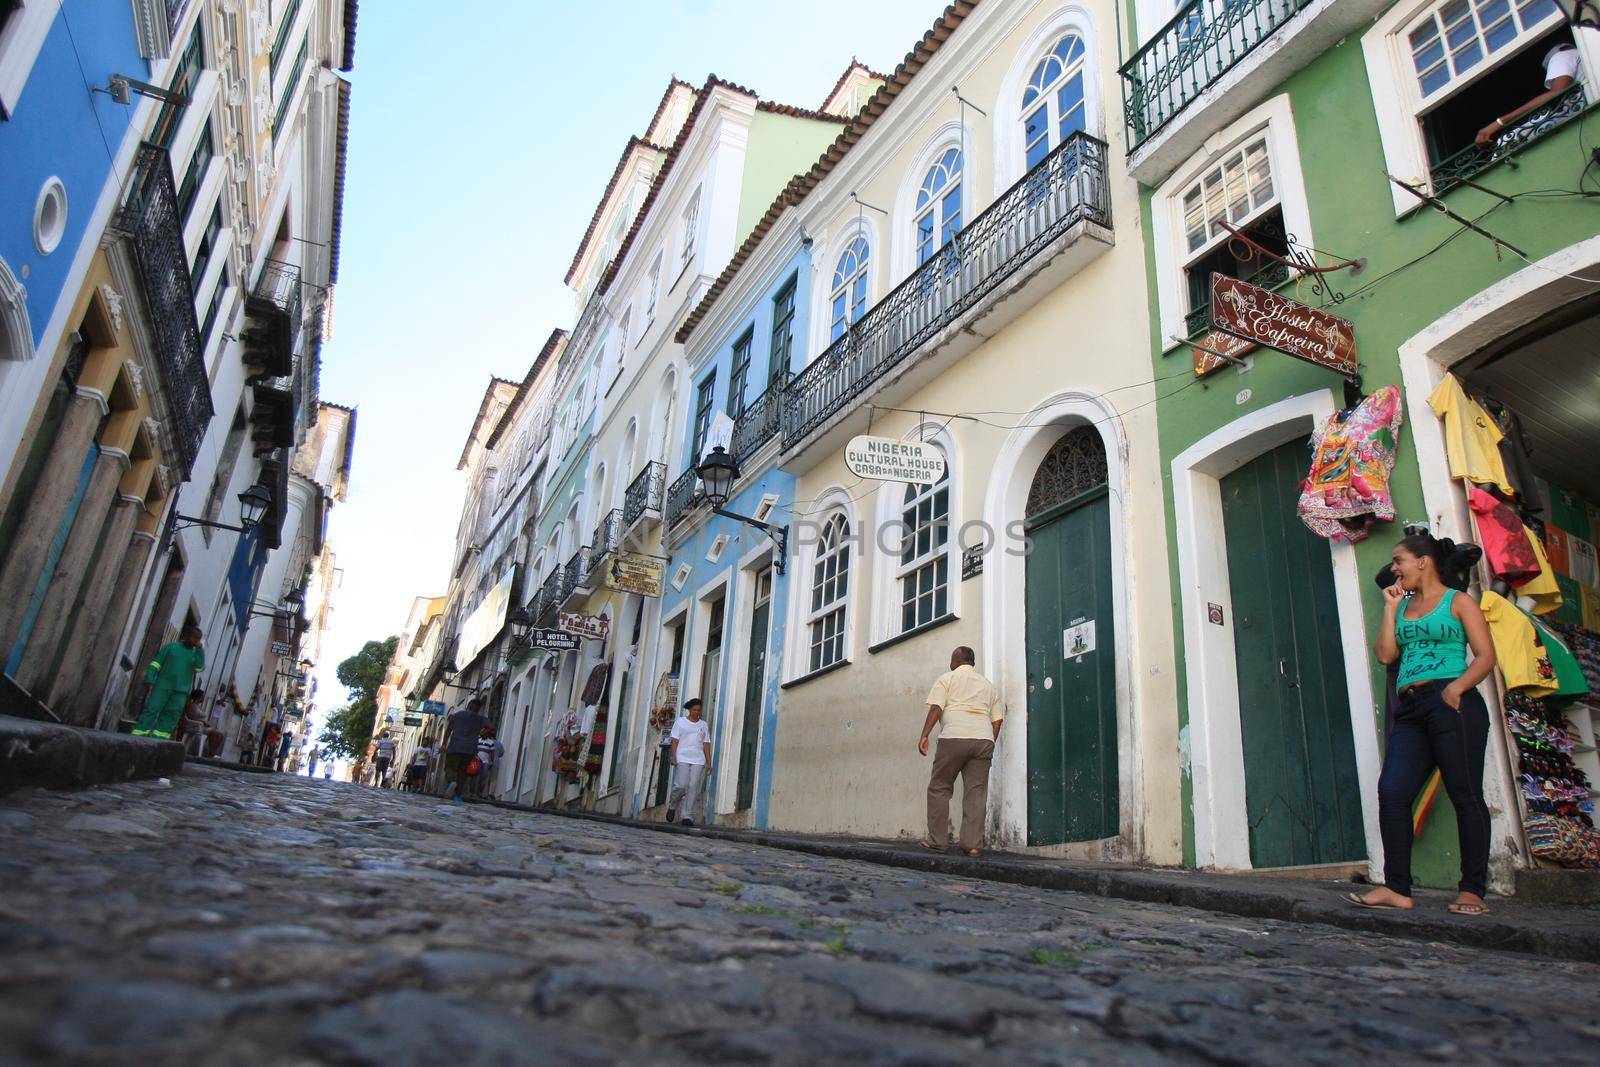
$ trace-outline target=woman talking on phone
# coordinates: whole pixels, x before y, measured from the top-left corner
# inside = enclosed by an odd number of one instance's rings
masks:
[[[1458,821],[1462,870],[1458,897],[1449,910],[1464,915],[1485,915],[1490,819],[1482,788],[1490,716],[1476,687],[1494,669],[1495,656],[1488,626],[1477,602],[1449,587],[1445,577],[1461,567],[1454,542],[1422,533],[1404,538],[1393,550],[1392,565],[1396,581],[1384,589],[1384,613],[1375,647],[1376,657],[1386,665],[1398,662],[1397,699],[1379,782],[1379,821],[1385,857],[1385,885],[1349,900],[1371,908],[1411,909],[1412,804],[1434,769],[1438,769]]]

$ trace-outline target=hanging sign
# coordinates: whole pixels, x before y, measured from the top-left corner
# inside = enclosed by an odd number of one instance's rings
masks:
[[[936,445],[928,442],[861,435],[851,439],[845,450],[845,461],[848,469],[859,478],[925,484],[937,483],[944,475],[946,467],[945,458]]]
[[[403,717],[403,725],[407,727],[420,727],[423,723],[423,718],[420,714],[416,715],[408,714]]]
[[[291,654],[291,646],[287,643],[279,641],[271,641],[270,646],[271,654],[281,657],[287,656]]]
[[[576,651],[580,644],[580,639],[577,635],[560,630],[544,629],[537,629],[530,632],[530,647],[556,651]]]
[[[664,589],[666,560],[662,557],[639,553],[618,553],[607,571],[605,584],[610,588],[647,597],[661,598]]]
[[[609,619],[604,616],[589,616],[577,613],[560,612],[558,616],[558,628],[567,633],[590,639],[604,639],[609,631]]]
[[[430,715],[444,715],[446,711],[446,705],[443,701],[427,700],[422,703],[422,713]]]
[[[1254,343],[1213,329],[1192,346],[1194,377],[1198,379],[1206,377],[1228,365],[1230,361],[1227,357],[1239,359],[1259,346]]]
[[[962,581],[969,580],[981,574],[983,570],[984,553],[987,546],[980,544],[964,547],[962,554]]]
[[[1347,375],[1354,375],[1358,370],[1353,325],[1348,321],[1249,283],[1215,272],[1212,276],[1211,315],[1214,328],[1244,340],[1276,349],[1295,358]]]

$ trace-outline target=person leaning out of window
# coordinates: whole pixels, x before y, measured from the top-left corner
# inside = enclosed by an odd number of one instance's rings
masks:
[[[1497,118],[1477,133],[1474,143],[1480,148],[1487,148],[1505,131],[1513,127],[1521,117],[1535,110],[1568,89],[1576,82],[1580,64],[1578,50],[1572,44],[1559,44],[1549,50],[1544,59],[1544,79],[1545,91],[1518,107]]]

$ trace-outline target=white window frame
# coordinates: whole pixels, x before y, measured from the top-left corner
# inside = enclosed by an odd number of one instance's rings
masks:
[[[806,583],[802,596],[802,606],[805,638],[799,648],[799,677],[813,674],[850,661],[850,594],[852,562],[851,556],[852,534],[851,517],[842,509],[834,509],[823,520],[818,540],[807,560]],[[816,637],[817,629],[835,614],[839,618],[839,628],[835,636],[822,639],[837,642],[838,656],[813,666],[813,653],[819,643]],[[841,557],[834,578],[836,596],[812,609],[811,604],[818,585],[817,572],[830,557]],[[825,539],[843,523],[837,544],[825,546]]]
[[[1042,109],[1045,114],[1045,157],[1062,144],[1059,128],[1061,117],[1057,112],[1058,96],[1061,86],[1075,76],[1081,77],[1083,124],[1085,132],[1092,132],[1090,100],[1092,77],[1090,43],[1082,34],[1070,29],[1057,35],[1044,50],[1035,55],[1023,85],[1018,109],[1013,119],[1024,131],[1021,136],[1024,169],[1028,169],[1027,154],[1029,145],[1026,130],[1029,117]],[[1063,64],[1058,76],[1046,82],[1039,88],[1037,98],[1032,103],[1021,103],[1033,86],[1033,74],[1046,60],[1052,58],[1055,49],[1068,36],[1076,37],[1082,51],[1075,64]]]
[[[834,259],[830,272],[827,302],[826,336],[830,345],[861,320],[872,306],[872,279],[873,247],[866,234],[858,233],[843,247]],[[863,247],[865,254],[857,256],[854,268],[839,281],[845,255],[853,254],[858,243]],[[842,329],[835,334],[834,305],[841,295],[847,296]],[[852,317],[851,310],[855,302],[851,295],[858,281],[862,282],[863,294],[860,313]]]
[[[936,558],[937,553],[931,553],[910,564],[902,564],[900,552],[904,537],[905,483],[889,483],[879,492],[875,518],[877,531],[893,531],[891,535],[877,534],[871,547],[876,553],[872,575],[872,607],[868,651],[907,632],[902,617],[903,578]],[[960,532],[963,498],[960,488],[960,465],[957,444],[948,427],[938,422],[928,421],[912,427],[898,435],[906,439],[919,440],[935,445],[946,459],[946,475],[943,484],[947,490],[947,539],[942,551],[947,560],[946,612],[935,619],[961,617]]]
[[[930,164],[925,167],[914,199],[911,236],[913,269],[935,256],[946,242],[941,236],[950,223],[944,207],[952,191],[957,197],[956,214],[958,221],[951,236],[959,234],[967,220],[963,179],[966,161],[962,147],[958,144],[945,147]],[[921,233],[923,221],[929,219],[933,221],[931,243],[926,256],[921,255]],[[944,172],[945,182],[930,193],[931,184],[940,170]],[[946,165],[951,153],[954,153],[954,170]],[[924,196],[929,197],[925,202],[920,202]]]
[[[1495,69],[1527,47],[1525,40],[1486,58],[1478,69],[1448,85],[1424,106],[1407,36],[1425,14],[1441,6],[1441,0],[1398,4],[1378,19],[1361,38],[1387,171],[1402,179],[1432,192],[1429,162],[1419,116]],[[1600,31],[1578,28],[1572,32],[1580,57],[1580,80],[1590,101],[1600,98],[1600,85],[1595,74],[1600,68]],[[1396,218],[1404,216],[1424,206],[1414,195],[1391,183],[1391,194]],[[1551,19],[1538,25],[1541,34],[1560,23]],[[1537,87],[1530,87],[1527,97],[1536,95]]]
[[[0,36],[0,114],[14,116],[22,92],[60,8],[60,0],[27,0],[6,27],[4,34]]]
[[[1197,179],[1237,147],[1266,130],[1273,178],[1286,232],[1293,234],[1302,245],[1315,246],[1294,122],[1288,94],[1280,94],[1263,103],[1206,141],[1205,148],[1157,189],[1151,203],[1162,348],[1165,352],[1185,343],[1187,304],[1186,265],[1192,261],[1186,250],[1182,197]]]
[[[1084,102],[1086,132],[1100,136],[1106,116],[1100,100],[1100,44],[1098,27],[1089,11],[1079,3],[1066,3],[1040,21],[1013,54],[991,112],[994,160],[994,188],[997,192],[1006,189],[1023,177],[1027,169],[1022,116],[1022,101],[1036,65],[1061,38],[1069,33],[1077,34],[1085,45]]]
[[[693,259],[697,248],[697,235],[699,223],[700,191],[698,187],[691,195],[682,215],[680,268],[687,267]]]
[[[951,565],[949,547],[951,540],[949,500],[950,492],[948,466],[945,475],[939,482],[918,485],[909,483],[900,495],[899,506],[902,540],[892,564],[893,580],[898,594],[893,605],[899,630],[905,632],[950,616]],[[907,584],[923,571],[937,566],[942,560],[945,567],[943,586],[946,604],[945,611],[907,626],[904,620]],[[937,530],[930,531],[930,547],[927,553],[914,557],[909,563],[904,561],[905,538],[916,538],[921,527],[912,525],[911,515],[925,502],[931,503],[941,490],[945,494],[944,529],[944,544],[937,543]],[[936,598],[940,585],[937,581],[930,593]],[[919,592],[913,599],[921,600],[924,595]],[[931,518],[936,521],[939,517],[935,514]]]
[[[1223,220],[1240,229],[1246,228],[1274,208],[1281,207],[1280,188],[1277,181],[1270,131],[1264,128],[1256,133],[1246,136],[1217,157],[1178,193],[1181,232],[1179,236],[1185,272],[1196,260],[1208,256],[1217,248],[1231,239],[1227,231],[1210,232],[1214,220],[1207,215],[1205,221],[1207,232],[1199,247],[1191,251],[1188,242],[1187,198],[1197,187],[1201,193],[1202,211],[1205,211],[1206,190],[1204,184],[1213,172],[1221,171],[1225,176],[1227,164],[1237,155],[1247,164],[1249,150],[1259,143],[1263,145],[1272,192],[1270,198],[1259,204],[1254,204],[1238,219],[1226,218],[1229,205],[1224,203]]]
[[[660,285],[663,262],[663,254],[659,251],[650,269],[647,286],[648,292],[646,301],[645,314],[646,329],[654,321],[660,290]],[[641,338],[645,331],[641,330]]]
[[[619,322],[613,369],[606,377],[606,387],[605,392],[608,396],[611,389],[621,377],[626,363],[626,353],[630,343],[631,319],[631,305],[623,311]]]

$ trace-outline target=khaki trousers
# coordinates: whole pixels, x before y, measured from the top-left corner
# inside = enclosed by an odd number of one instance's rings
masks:
[[[927,792],[928,838],[935,847],[942,850],[949,847],[949,805],[957,775],[963,779],[962,819],[959,847],[964,852],[980,848],[985,820],[987,788],[994,746],[993,740],[940,738],[936,745],[931,776]]]

